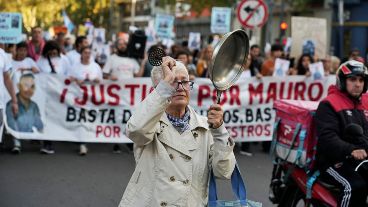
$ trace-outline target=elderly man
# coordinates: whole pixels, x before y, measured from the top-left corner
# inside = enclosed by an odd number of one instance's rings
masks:
[[[155,89],[137,108],[135,112],[128,122],[127,127],[128,137],[135,143],[135,157],[137,165],[120,203],[119,207],[132,206],[179,206],[198,207],[207,205],[207,197],[209,173],[211,168],[217,178],[229,179],[234,169],[235,159],[233,152],[234,144],[222,122],[223,112],[219,105],[212,105],[209,109],[207,118],[199,115],[189,106],[190,92],[194,82],[189,81],[189,76],[187,70],[183,64],[169,57],[164,57],[162,67],[154,67],[151,75]],[[213,128],[208,127],[210,123]]]

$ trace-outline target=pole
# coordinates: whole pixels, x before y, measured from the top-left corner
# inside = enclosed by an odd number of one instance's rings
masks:
[[[151,6],[150,4],[151,8],[151,16],[154,17],[155,15],[156,4],[156,0],[151,0]]]
[[[339,17],[338,15],[339,21],[339,54],[340,58],[343,58],[344,54],[344,21],[344,2],[343,0],[339,0],[338,5],[338,11]]]
[[[131,26],[135,26],[135,18],[136,4],[136,0],[132,0],[132,4],[131,17]]]
[[[260,47],[264,48],[265,47],[267,43],[271,43],[272,26],[273,14],[273,8],[274,4],[272,0],[267,0],[267,4],[269,9],[269,17],[265,26],[265,29],[263,29],[263,40],[261,44],[262,46]]]
[[[281,23],[284,21],[284,16],[285,4],[284,0],[281,0],[281,11],[280,15],[279,30],[280,30],[279,35],[279,44],[282,44],[282,38],[285,34],[285,31],[280,28]]]
[[[109,31],[110,35],[114,33],[112,30],[113,26],[112,23],[113,25],[113,18],[114,12],[113,8],[114,0],[110,0],[109,16]]]

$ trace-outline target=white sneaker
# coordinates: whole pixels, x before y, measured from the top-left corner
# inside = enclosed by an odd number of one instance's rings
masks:
[[[247,157],[252,157],[253,155],[251,152],[243,151],[240,150],[239,153],[242,155],[249,156]]]
[[[41,147],[40,153],[43,154],[53,154],[56,152],[52,149],[49,149],[45,147],[43,147],[42,149]]]
[[[88,149],[85,144],[81,144],[80,146],[80,150],[79,154],[82,155],[82,156],[87,154],[88,150]]]
[[[20,147],[14,146],[16,147],[12,147],[14,148],[10,151],[14,154],[20,154],[21,150]]]

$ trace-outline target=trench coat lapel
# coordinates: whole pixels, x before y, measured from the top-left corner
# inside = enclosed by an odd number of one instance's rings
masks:
[[[191,155],[190,151],[196,150],[199,147],[197,142],[196,139],[198,139],[198,134],[195,127],[193,130],[192,126],[191,121],[192,123],[192,117],[195,118],[195,114],[192,114],[192,110],[191,112],[190,125],[191,125],[190,129],[192,129],[186,131],[181,134],[174,128],[168,119],[166,113],[164,113],[160,120],[161,124],[160,128],[160,133],[163,133],[162,136],[158,136],[158,138],[161,142],[182,153],[186,155],[187,156],[191,157]],[[197,123],[196,120],[195,123]]]

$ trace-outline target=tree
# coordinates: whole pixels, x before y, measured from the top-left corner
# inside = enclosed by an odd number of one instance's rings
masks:
[[[61,13],[56,11],[61,11],[62,7],[68,0],[52,1],[54,0],[13,0],[11,1],[1,1],[0,6],[0,11],[9,12],[18,12],[22,14],[24,27],[26,31],[30,31],[32,27],[36,26],[47,27],[61,21]]]
[[[0,11],[7,12],[18,12],[22,14],[23,18],[24,28],[29,32],[33,26],[40,26],[45,29],[57,25],[63,25],[63,19],[61,14],[64,8],[74,25],[82,24],[88,17],[97,26],[103,26],[107,27],[109,19],[109,14],[110,0],[60,0],[56,1],[52,0],[12,0],[10,1],[0,1]]]
[[[237,1],[238,0],[184,0],[180,2],[191,4],[191,9],[197,13],[200,14],[202,10],[206,8],[219,7],[231,7],[235,5]],[[158,3],[160,7],[163,7],[165,5],[176,5],[174,4],[178,1],[174,0],[159,0]]]

